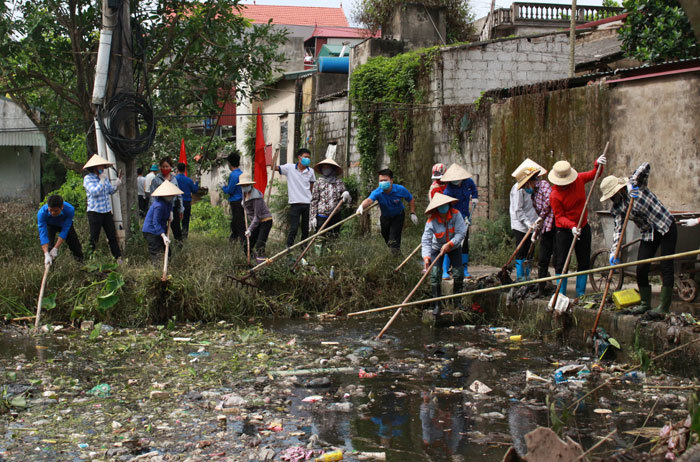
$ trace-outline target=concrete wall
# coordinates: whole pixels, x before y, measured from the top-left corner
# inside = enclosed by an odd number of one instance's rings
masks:
[[[317,162],[325,158],[329,143],[336,143],[336,150],[333,159],[337,162],[347,171],[347,161],[346,157],[347,141],[347,113],[338,111],[347,111],[348,107],[348,101],[346,97],[342,97],[323,102],[317,104],[314,114],[307,115],[305,119],[304,129],[308,142],[307,146],[312,152],[312,159]]]
[[[415,4],[407,4],[395,10],[388,23],[382,26],[382,38],[404,41],[408,49],[415,49],[433,46],[445,43],[446,37],[446,8],[427,8],[423,5]]]
[[[37,204],[41,201],[40,148],[23,146],[0,146],[0,201],[18,201],[33,204]]]
[[[265,143],[274,147],[281,142],[281,127],[284,122],[287,126],[286,159],[280,159],[283,161],[291,161],[294,148],[295,96],[295,81],[291,80],[282,80],[269,90],[269,97],[262,104],[262,113],[271,113],[263,118]]]

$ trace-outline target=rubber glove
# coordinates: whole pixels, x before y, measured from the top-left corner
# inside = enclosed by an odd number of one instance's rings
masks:
[[[317,218],[315,217],[311,217],[309,221],[309,224],[310,230],[315,231],[316,231],[317,225]]]
[[[542,217],[538,217],[534,224],[537,229],[539,229],[544,221]]]
[[[605,155],[601,155],[597,160],[597,164],[600,165],[604,165],[607,163],[607,159]]]
[[[169,217],[169,222],[172,222],[174,218],[173,212],[171,210]]]
[[[44,262],[45,266],[50,266],[52,263],[52,258],[49,253],[50,252],[45,252],[44,255]]]
[[[418,218],[416,214],[415,213],[411,213],[410,218],[413,224],[416,225],[418,224]]]
[[[627,185],[627,190],[630,197],[635,198],[635,199],[639,197],[639,189],[637,186],[633,186],[630,182]]]
[[[700,219],[696,218],[693,218],[689,219],[681,219],[680,222],[682,226],[687,227],[693,227],[698,225],[700,221]]]
[[[577,227],[573,227],[571,230],[573,235],[578,239],[579,238],[581,234],[581,230]]]
[[[620,259],[615,257],[615,253],[613,252],[610,253],[609,262],[611,266],[613,266],[619,264],[620,264]]]
[[[251,234],[250,230],[246,230],[245,233],[245,237],[249,238],[251,235]]]
[[[357,209],[356,212],[356,214],[361,215],[363,214],[364,209],[362,204],[360,204]]]
[[[119,187],[122,183],[122,182],[121,178],[117,178],[119,179],[116,179],[115,183],[115,187]]]
[[[344,191],[341,196],[343,201],[346,203],[347,203],[351,202],[351,198],[352,199],[350,194],[348,191]]]
[[[171,241],[170,240],[165,233],[162,233],[161,236],[165,245],[169,245]]]
[[[54,259],[58,256],[58,249],[55,247],[53,247],[49,253],[49,254],[53,260]]]
[[[429,267],[431,262],[431,258],[427,256],[423,258],[424,264],[423,271],[425,272],[427,271]]]
[[[479,202],[478,198],[472,198],[472,200],[471,200],[473,205],[477,205]]]

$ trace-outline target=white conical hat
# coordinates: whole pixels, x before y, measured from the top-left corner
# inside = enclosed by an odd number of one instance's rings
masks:
[[[425,211],[425,214],[427,214],[441,206],[447,204],[453,203],[458,201],[457,199],[440,193],[436,193],[431,200],[428,206]],[[456,179],[451,181],[457,181]]]
[[[83,167],[83,169],[100,166],[113,166],[114,164],[96,154],[95,153]]]
[[[245,173],[239,177],[238,186],[243,186],[254,185],[255,181],[249,174]]]
[[[513,171],[512,175],[518,183],[518,189],[522,188],[530,179],[536,176],[540,176],[546,174],[547,170],[537,163],[531,159],[527,158]]]
[[[338,164],[332,159],[328,158],[327,158],[315,164],[314,169],[315,171],[320,174],[321,172],[321,167],[324,165],[329,165],[335,167],[337,170],[337,174],[338,176],[342,174],[342,167]]]
[[[445,183],[447,182],[464,180],[472,177],[472,174],[462,167],[454,163],[445,171],[441,179],[441,181]]]
[[[166,179],[161,185],[156,188],[156,190],[151,193],[151,196],[158,197],[170,196],[174,196],[183,194],[185,193],[181,190],[171,182]]]

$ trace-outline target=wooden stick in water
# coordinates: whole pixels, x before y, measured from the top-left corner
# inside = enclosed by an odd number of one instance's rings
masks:
[[[46,284],[50,266],[49,264],[46,264],[41,283],[38,301],[37,305],[37,309],[35,325],[35,329],[38,329],[40,322],[41,311],[43,298]]]

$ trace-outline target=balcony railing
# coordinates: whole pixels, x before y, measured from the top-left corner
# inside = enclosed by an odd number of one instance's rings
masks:
[[[532,23],[557,23],[570,21],[571,7],[563,4],[530,3],[520,2],[516,2],[511,5],[511,8],[501,8],[494,11],[494,16],[493,27],[500,25],[514,25]],[[612,7],[592,6],[577,6],[576,11],[576,22],[581,23],[589,22],[603,19],[623,13],[623,8]]]

